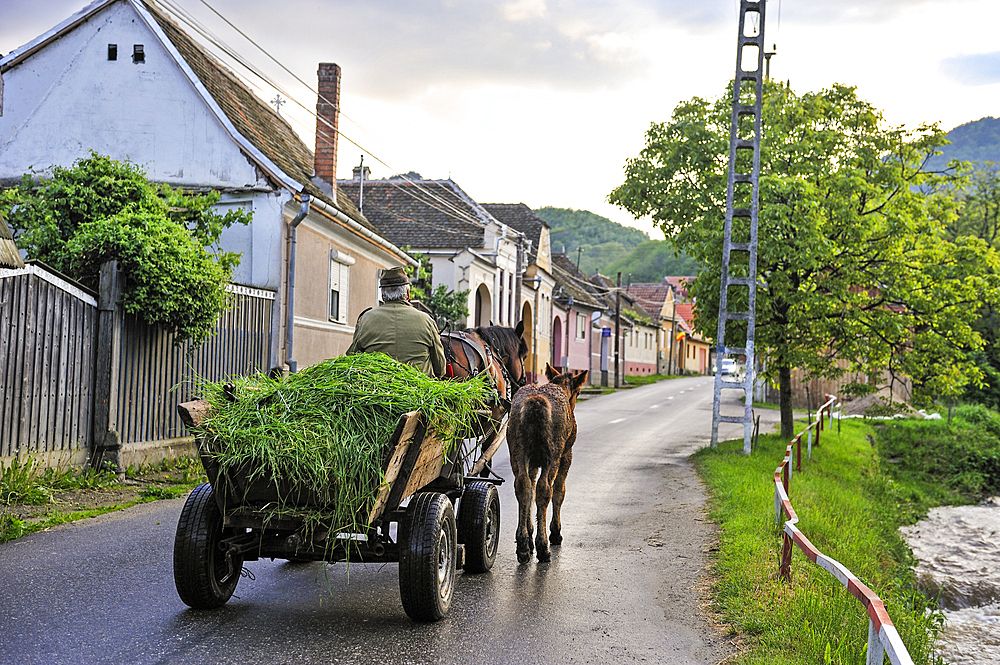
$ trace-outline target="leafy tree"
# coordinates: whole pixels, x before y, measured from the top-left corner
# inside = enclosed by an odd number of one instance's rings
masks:
[[[432,266],[428,258],[422,254],[411,251],[411,255],[418,259],[419,265],[414,271],[411,289],[411,299],[421,302],[432,314],[438,322],[439,327],[452,328],[459,320],[465,320],[468,316],[468,302],[469,290],[459,291],[450,291],[444,283],[432,288]]]
[[[995,248],[1000,247],[1000,163],[986,161],[978,163],[954,164],[956,171],[964,176],[956,181],[950,190],[959,207],[957,216],[949,225],[949,237],[956,238],[967,235],[978,237]],[[984,348],[973,356],[984,375],[983,385],[970,385],[966,387],[965,396],[973,400],[996,408],[1000,407],[1000,310],[992,303],[985,301],[979,310],[979,318],[972,326],[984,339]]]
[[[210,210],[220,194],[190,195],[165,185],[151,184],[138,166],[93,153],[68,168],[54,166],[51,177],[37,179],[27,173],[18,186],[0,192],[0,210],[6,212],[19,247],[27,251],[28,258],[37,259],[85,283],[96,284],[101,263],[114,259],[120,260],[126,280],[121,303],[125,311],[138,315],[151,325],[158,325],[175,334],[177,344],[189,339],[197,345],[210,334],[226,304],[225,287],[240,255],[224,252],[209,253],[205,248],[216,244],[224,228],[234,223],[249,223],[249,214],[239,210],[220,215]]]
[[[778,378],[783,436],[792,436],[791,369],[799,367],[816,376],[837,377],[848,371],[874,376],[887,369],[890,377],[912,376],[917,397],[958,393],[967,382],[980,383],[983,374],[969,355],[983,345],[972,325],[981,302],[998,302],[997,283],[989,271],[997,265],[997,255],[980,239],[967,236],[947,240],[944,226],[954,217],[953,199],[935,190],[944,176],[926,171],[925,164],[945,140],[937,126],[922,125],[914,130],[887,126],[878,110],[857,97],[854,89],[843,85],[799,96],[789,89],[769,83],[764,90],[755,350],[767,363],[767,378]],[[703,333],[715,337],[717,325],[732,97],[725,95],[714,103],[696,97],[679,105],[668,122],[653,124],[646,134],[646,148],[626,165],[626,181],[612,192],[609,199],[638,217],[650,215],[673,244],[703,266],[691,288],[698,302],[697,325]],[[730,310],[747,308],[747,287],[734,287],[729,294]],[[747,274],[746,254],[734,251],[730,274]],[[727,346],[739,346],[746,333],[727,323]],[[738,218],[734,223],[734,240],[748,240],[748,227]],[[749,189],[737,189],[736,206],[749,206]]]

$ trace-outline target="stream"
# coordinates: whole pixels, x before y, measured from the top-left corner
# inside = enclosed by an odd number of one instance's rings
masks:
[[[919,562],[916,571],[918,585],[930,597],[939,596],[939,606],[946,616],[946,624],[936,643],[936,654],[952,665],[983,665],[1000,663],[1000,497],[994,497],[982,504],[970,506],[948,506],[931,509],[926,520],[900,530]]]

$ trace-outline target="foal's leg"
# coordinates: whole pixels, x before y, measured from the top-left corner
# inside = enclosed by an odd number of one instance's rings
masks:
[[[515,478],[515,492],[518,504],[518,527],[516,533],[516,552],[519,563],[525,563],[531,558],[533,528],[531,510],[534,497],[534,469],[529,469],[527,464],[519,463],[511,459],[512,468]]]
[[[555,465],[542,469],[535,488],[535,495],[537,530],[535,541],[538,560],[544,562],[550,561],[551,557],[545,533],[545,525],[547,508],[552,496],[552,485],[556,469]]]
[[[565,483],[572,459],[572,447],[568,447],[564,451],[560,459],[558,468],[553,485],[552,494],[552,517],[550,525],[550,535],[549,542],[553,545],[560,545],[563,539],[561,533],[561,509],[565,496]]]

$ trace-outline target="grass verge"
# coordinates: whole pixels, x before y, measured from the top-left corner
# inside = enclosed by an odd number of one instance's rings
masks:
[[[39,466],[32,457],[12,461],[0,469],[0,543],[17,538],[61,524],[91,517],[147,502],[178,497],[206,480],[200,461],[193,458],[171,459],[152,465],[128,469],[122,481],[113,473],[95,471],[91,469],[57,469]]]
[[[717,450],[703,449],[692,458],[711,491],[712,518],[721,526],[720,547],[713,567],[717,581],[714,591],[715,608],[746,647],[733,662],[742,664],[771,663],[800,664],[865,662],[869,619],[863,607],[831,574],[809,561],[797,547],[793,550],[791,582],[777,578],[781,544],[780,532],[775,525],[773,473],[783,457],[787,441],[776,435],[762,435],[754,453],[749,458],[735,452],[742,449],[742,441],[723,442]],[[914,585],[912,557],[897,528],[916,519],[907,497],[880,467],[871,442],[872,427],[861,421],[843,421],[841,432],[823,432],[822,445],[813,449],[813,460],[803,460],[803,472],[793,474],[789,495],[800,519],[798,527],[825,555],[841,562],[879,595],[916,664],[931,663],[931,647],[942,620]]]

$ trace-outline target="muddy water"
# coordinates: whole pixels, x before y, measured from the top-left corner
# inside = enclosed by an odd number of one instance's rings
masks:
[[[901,531],[919,562],[917,569],[918,584],[931,596],[939,596],[939,604],[947,619],[944,631],[937,644],[938,655],[954,665],[983,665],[1000,663],[1000,496],[983,504],[974,506],[943,507],[932,509],[926,519]]]

